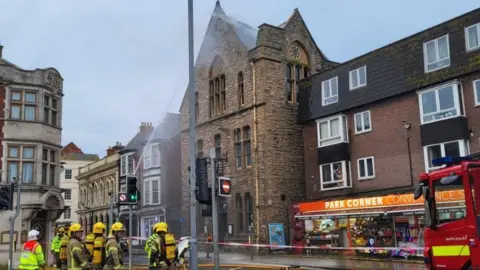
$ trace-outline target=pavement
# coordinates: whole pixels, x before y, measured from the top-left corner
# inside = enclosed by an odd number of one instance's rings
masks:
[[[283,255],[274,255],[254,257],[253,262],[248,254],[224,253],[220,253],[220,264],[228,269],[233,269],[237,270],[244,269],[276,269],[292,267],[304,269],[327,269],[348,270],[353,269],[384,270],[388,269],[401,270],[423,270],[426,268],[421,264],[411,263],[407,262],[367,261],[349,259],[331,258],[311,257],[307,257]],[[199,252],[198,257],[199,267],[206,268],[213,268],[213,253],[210,253],[210,259],[205,252]],[[147,259],[146,255],[135,254],[132,261],[133,265],[146,264]]]

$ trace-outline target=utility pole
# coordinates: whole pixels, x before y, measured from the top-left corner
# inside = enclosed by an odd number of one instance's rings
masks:
[[[109,213],[109,221],[108,228],[110,228],[113,223],[113,191],[109,191],[109,201],[110,207],[108,215]]]
[[[195,77],[194,54],[194,38],[193,15],[193,0],[188,0],[188,40],[189,62],[189,146],[190,168],[190,229],[191,233],[190,244],[191,246],[189,263],[190,269],[197,270],[198,264],[198,244],[197,240],[196,207],[196,198],[195,194],[196,188],[196,157],[195,153],[196,147],[196,122],[195,99]]]
[[[9,217],[10,227],[10,234],[9,232],[10,237],[9,252],[9,257],[8,266],[9,270],[13,270],[13,244],[14,240],[13,239],[14,231],[14,227],[15,221],[19,214],[20,209],[20,205],[21,185],[21,181],[16,181],[17,183],[17,195],[15,211],[14,215],[11,217]],[[13,200],[13,197],[9,199]],[[13,188],[13,186],[10,187]]]
[[[216,157],[215,148],[211,148],[210,153],[210,160],[212,187],[212,212],[213,234],[214,258],[214,269],[219,270],[219,247],[218,214],[218,204],[216,191],[217,189],[216,184],[217,186],[217,174],[216,170],[217,166],[216,167],[217,162]]]

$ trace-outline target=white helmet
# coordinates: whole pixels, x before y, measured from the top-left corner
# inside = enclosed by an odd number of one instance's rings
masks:
[[[31,230],[30,232],[29,230],[28,236],[28,240],[38,240],[38,238],[40,234],[40,232],[36,230]]]

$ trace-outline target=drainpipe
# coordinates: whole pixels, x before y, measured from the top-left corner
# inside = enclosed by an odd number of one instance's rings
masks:
[[[252,68],[252,79],[253,101],[253,136],[254,140],[255,162],[255,193],[256,191],[255,197],[256,219],[255,223],[256,227],[256,244],[259,245],[259,230],[260,229],[259,220],[259,168],[258,164],[259,160],[258,154],[257,131],[257,112],[256,108],[257,108],[256,100],[257,96],[256,87],[256,76],[255,65],[253,61],[250,64]],[[258,253],[258,245],[257,247],[257,255]]]

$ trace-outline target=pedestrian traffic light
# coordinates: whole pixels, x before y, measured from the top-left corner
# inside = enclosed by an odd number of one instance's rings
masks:
[[[135,176],[127,176],[126,182],[127,186],[127,190],[126,194],[127,198],[126,198],[128,203],[133,203],[133,204],[137,203],[139,199],[137,187],[137,177]]]
[[[218,177],[218,196],[225,197],[231,197],[231,179],[226,177]]]
[[[14,183],[11,183],[11,184],[3,186],[0,189],[0,210],[13,210],[13,203],[14,195],[13,197],[14,191]]]
[[[207,160],[203,158],[197,158],[196,161],[196,199],[202,204],[210,205],[211,203],[211,192],[209,192],[208,181],[208,171]]]

